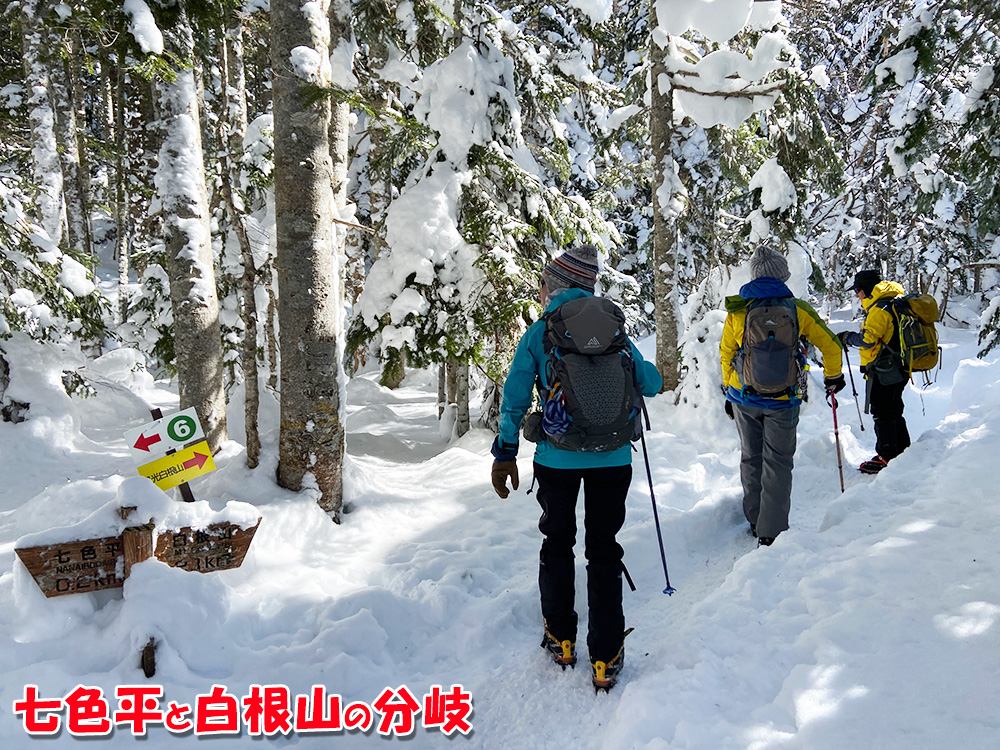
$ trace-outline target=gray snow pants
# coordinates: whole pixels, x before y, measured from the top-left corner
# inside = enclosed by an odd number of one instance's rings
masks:
[[[793,462],[796,445],[796,431],[799,415],[799,405],[781,409],[769,409],[746,405],[734,404],[734,416],[741,442],[741,481],[744,493],[743,507],[747,520],[755,526],[758,537],[773,538],[788,528]]]

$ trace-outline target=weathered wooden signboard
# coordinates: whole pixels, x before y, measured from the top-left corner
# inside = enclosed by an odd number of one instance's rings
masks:
[[[259,517],[256,526],[244,529],[229,523],[216,523],[202,529],[188,527],[158,535],[155,551],[156,558],[172,566],[192,571],[209,572],[239,567],[245,558],[251,542],[260,522]]]
[[[113,536],[18,549],[14,550],[47,598],[68,594],[122,587],[124,581],[124,569],[120,565],[123,561],[123,541],[121,536]]]
[[[228,522],[219,522],[202,529],[188,527],[158,534],[154,548],[151,525],[132,527],[125,530],[122,535],[17,549],[15,551],[46,597],[122,587],[132,565],[153,556],[174,567],[205,573],[236,568],[242,564],[260,522],[259,517],[256,526],[245,529]]]

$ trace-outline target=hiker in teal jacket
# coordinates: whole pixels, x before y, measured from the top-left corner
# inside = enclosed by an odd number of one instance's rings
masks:
[[[581,484],[584,490],[585,516],[585,550],[588,563],[588,645],[595,687],[611,688],[624,660],[624,621],[621,583],[623,550],[615,538],[625,519],[625,501],[631,479],[631,444],[606,452],[580,452],[561,449],[544,440],[536,444],[533,467],[538,489],[536,497],[543,511],[538,526],[544,537],[540,551],[539,580],[544,635],[542,645],[562,667],[576,663],[575,561],[573,549],[577,532],[575,507]],[[493,485],[500,498],[508,497],[507,478],[518,489],[516,458],[521,424],[531,406],[536,381],[548,389],[544,344],[545,320],[533,322],[520,340],[504,385],[499,434],[494,443]],[[586,245],[564,252],[543,269],[540,299],[547,313],[572,300],[593,295],[598,269],[596,248]],[[638,387],[647,398],[658,394],[663,380],[653,364],[646,362],[630,341]]]

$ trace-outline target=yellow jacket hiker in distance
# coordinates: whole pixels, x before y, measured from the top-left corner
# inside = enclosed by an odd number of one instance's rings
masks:
[[[800,397],[798,393],[770,398],[743,393],[743,385],[732,361],[742,345],[747,311],[754,299],[792,297],[791,293],[783,283],[763,277],[742,286],[739,295],[727,297],[725,305],[728,314],[724,327],[720,349],[720,361],[724,386],[729,401],[772,408],[799,403]],[[802,299],[795,299],[800,336],[805,336],[822,353],[825,378],[834,378],[842,373],[842,349],[840,339],[822,320],[810,304]]]
[[[736,359],[743,345],[748,313],[758,300],[767,301],[768,308],[783,306],[785,313],[776,317],[775,325],[781,327],[780,318],[791,322],[793,309],[799,337],[803,336],[821,351],[824,365],[824,388],[829,393],[835,393],[844,387],[841,342],[808,303],[795,297],[785,284],[790,275],[785,257],[764,243],[755,251],[750,260],[752,281],[740,288],[739,295],[726,298],[727,315],[720,346],[720,358],[727,413],[735,421],[741,444],[740,474],[743,491],[743,509],[751,531],[761,545],[770,545],[780,533],[788,529],[793,463],[797,437],[796,433],[801,397],[797,383],[789,385],[785,390],[767,395],[755,391],[741,381],[741,372],[759,373],[757,366],[763,362],[764,371],[769,372],[768,350],[755,346],[741,355],[750,369],[738,371]],[[778,350],[784,350],[786,376],[771,382],[783,385],[794,374],[788,351],[798,349],[798,339],[786,328],[777,335],[771,331],[771,338],[781,342]]]
[[[875,304],[880,300],[893,298],[904,294],[904,289],[900,284],[890,281],[881,281],[874,286],[869,297],[862,299],[861,304],[866,313],[861,332],[863,339],[857,344],[860,348],[860,364],[863,369],[876,359],[884,347],[891,342],[895,334],[895,326],[891,312]]]
[[[871,474],[878,473],[907,448],[911,442],[905,418],[903,397],[909,378],[901,359],[895,352],[899,351],[899,331],[892,313],[879,304],[904,294],[904,288],[896,282],[882,280],[879,269],[867,269],[857,272],[851,288],[860,300],[866,314],[860,332],[844,331],[839,334],[843,345],[860,347],[861,369],[866,379],[866,396],[865,411],[872,414],[876,439],[876,455],[858,467],[861,472]]]

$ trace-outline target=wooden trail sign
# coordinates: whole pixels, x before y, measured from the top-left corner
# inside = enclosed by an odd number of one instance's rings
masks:
[[[152,523],[126,528],[121,535],[16,549],[15,552],[47,598],[62,595],[122,587],[134,564],[153,556],[171,566],[204,573],[236,568],[242,564],[261,519],[259,517],[255,526],[245,529],[229,522],[219,522],[202,529],[190,527],[167,531],[157,535],[154,544]]]
[[[119,566],[119,562],[124,560],[123,541],[121,536],[113,536],[48,545],[15,549],[17,555],[45,595],[50,598],[61,595],[122,587],[124,580],[124,568]]]
[[[227,523],[215,523],[203,529],[187,527],[161,534],[157,538],[155,556],[169,565],[187,570],[198,571],[203,573],[234,568],[241,566],[260,521],[259,517],[256,525],[246,529]]]

